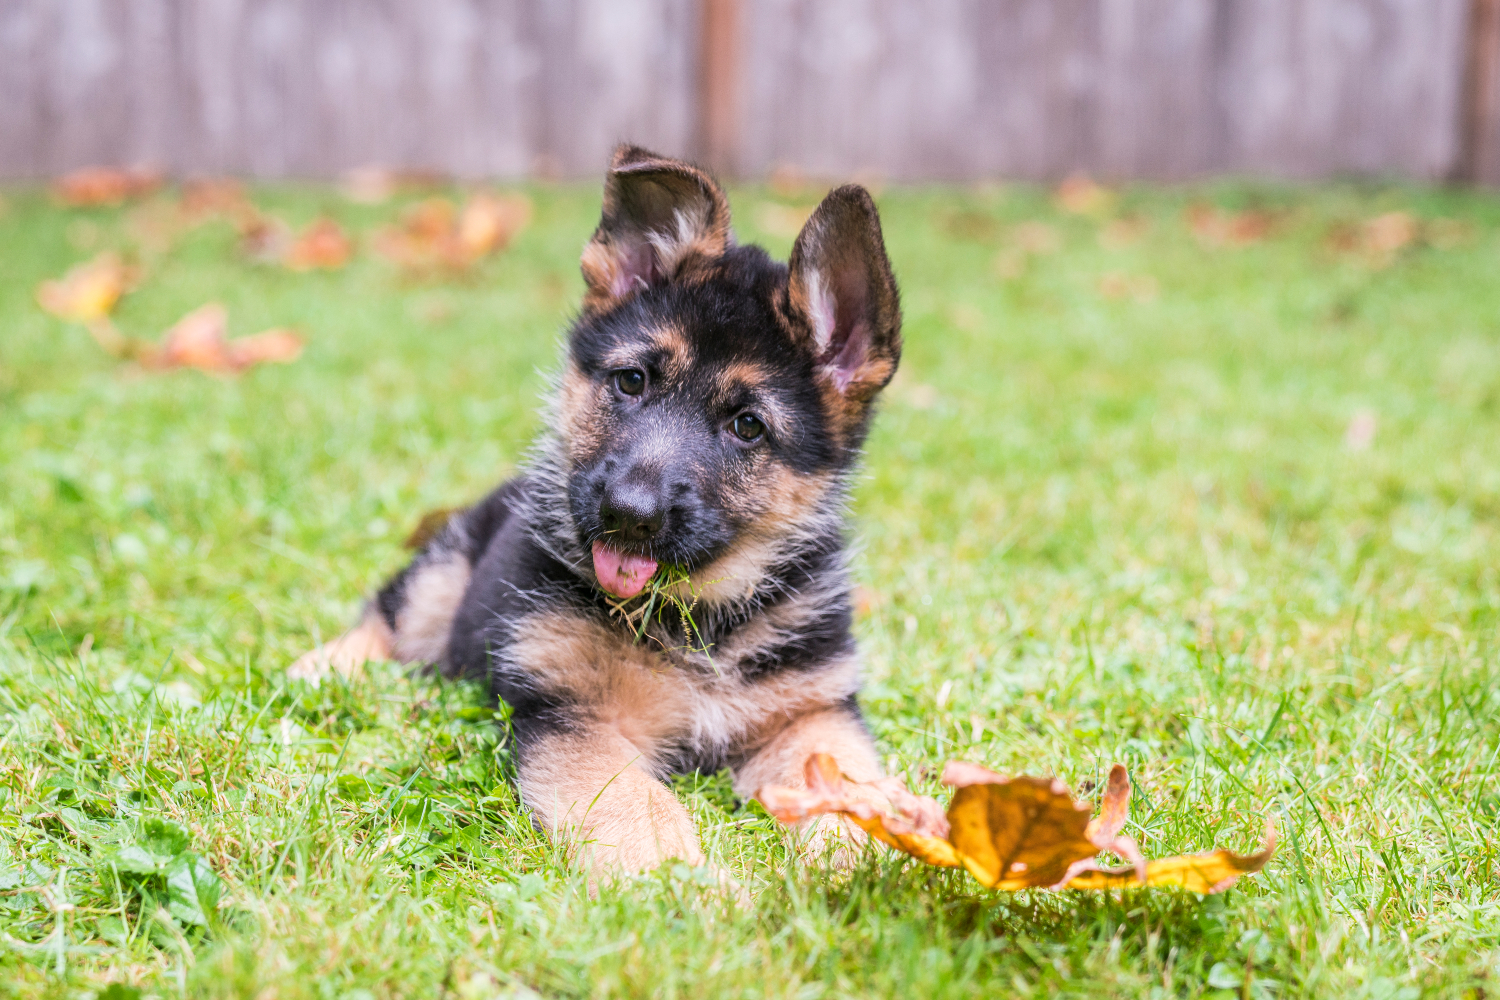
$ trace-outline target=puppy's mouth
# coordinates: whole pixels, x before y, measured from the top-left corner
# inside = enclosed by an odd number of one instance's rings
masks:
[[[592,558],[597,579],[602,589],[621,599],[631,599],[643,591],[658,568],[658,562],[648,557],[622,552],[607,546],[604,542],[595,540],[592,544]]]

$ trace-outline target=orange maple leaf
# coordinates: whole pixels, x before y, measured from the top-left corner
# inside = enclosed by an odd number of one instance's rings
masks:
[[[262,362],[290,362],[300,355],[303,345],[302,338],[292,331],[278,328],[250,336],[233,339],[228,338],[228,316],[226,308],[221,303],[208,303],[188,313],[167,331],[159,344],[141,354],[141,363],[150,368],[164,369],[189,367],[217,374],[235,374]]]
[[[336,221],[327,217],[320,217],[312,222],[284,251],[282,260],[286,267],[295,271],[322,269],[332,270],[342,268],[349,260],[353,252],[353,242]]]
[[[1269,825],[1263,850],[1243,857],[1224,850],[1146,861],[1135,841],[1122,833],[1128,814],[1130,784],[1124,765],[1112,766],[1100,815],[1089,820],[1090,807],[1073,800],[1065,785],[1055,779],[1004,776],[977,765],[950,761],[941,780],[956,789],[945,815],[934,799],[913,794],[895,777],[860,784],[842,775],[833,757],[814,753],[805,767],[806,788],[765,787],[755,796],[779,821],[793,824],[827,812],[843,815],[879,840],[936,866],[963,867],[986,887],[1007,890],[1030,888],[1102,889],[1129,886],[1177,885],[1203,894],[1224,891],[1243,874],[1259,871],[1275,852],[1274,830]],[[1122,869],[1101,869],[1096,860],[1101,850],[1115,853],[1131,863]]]
[[[52,186],[54,198],[61,204],[72,207],[103,206],[117,206],[128,200],[148,194],[161,185],[163,178],[159,172],[142,169],[123,169],[111,167],[88,167],[71,172],[57,179]]]
[[[384,227],[374,235],[375,250],[410,273],[463,272],[485,257],[505,249],[530,220],[531,208],[530,201],[520,195],[500,196],[481,192],[472,195],[460,209],[447,198],[436,197],[417,202],[403,211],[396,225]]]

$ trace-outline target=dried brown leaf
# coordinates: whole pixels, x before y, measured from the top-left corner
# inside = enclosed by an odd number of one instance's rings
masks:
[[[1003,776],[973,764],[952,761],[945,769],[942,781],[957,788],[947,812],[952,828],[950,839],[965,868],[980,882],[990,888],[1015,889],[1053,886],[1062,880],[1074,863],[1093,857],[1100,849],[1088,838],[1089,806],[1074,801],[1065,786],[1058,780]]]
[[[947,838],[950,827],[935,799],[911,793],[896,777],[865,783],[853,782],[842,775],[835,760],[827,754],[813,754],[805,764],[805,788],[769,786],[759,790],[755,796],[778,820],[792,825],[823,814],[837,813],[845,816],[875,838],[936,866],[957,867],[960,862]]]
[[[408,207],[401,215],[397,225],[384,227],[374,235],[375,250],[410,273],[466,271],[482,258],[505,249],[529,221],[531,209],[530,201],[520,195],[501,196],[480,192],[470,197],[460,210],[447,198],[429,198]]]
[[[336,270],[346,265],[353,252],[353,242],[337,222],[329,217],[320,217],[312,222],[286,249],[282,259],[285,266],[294,271],[305,271],[317,269]]]
[[[1219,850],[1146,862],[1134,840],[1124,834],[1131,788],[1124,765],[1112,766],[1099,816],[1090,821],[1088,805],[1074,800],[1059,780],[1004,776],[975,764],[949,761],[941,780],[956,789],[944,822],[934,799],[913,795],[894,777],[866,783],[850,782],[832,758],[818,753],[807,760],[805,789],[765,787],[756,796],[781,822],[794,823],[827,813],[842,814],[881,841],[935,865],[965,867],[981,884],[998,889],[1050,888],[1101,889],[1134,886],[1178,886],[1204,894],[1228,889],[1242,874],[1261,870],[1275,851],[1274,831],[1269,827],[1263,850],[1243,856]],[[1109,850],[1132,863],[1125,868],[1101,868],[1097,854]]]
[[[1079,889],[1104,889],[1137,886],[1177,886],[1202,894],[1213,894],[1229,889],[1242,875],[1260,871],[1274,854],[1276,843],[1274,828],[1268,824],[1262,850],[1248,855],[1241,855],[1222,849],[1149,861],[1144,864],[1144,875],[1138,867],[1105,869],[1095,866],[1075,872],[1060,888]]]
[[[1227,211],[1206,203],[1195,203],[1187,208],[1184,214],[1191,232],[1200,245],[1207,247],[1244,246],[1259,242],[1269,236],[1275,223],[1275,218],[1271,213],[1251,210],[1236,212]]]
[[[283,261],[294,238],[290,227],[282,220],[272,215],[256,212],[235,220],[240,236],[240,251],[250,260],[260,263],[270,264]]]
[[[110,167],[88,167],[71,172],[54,181],[52,188],[54,198],[61,204],[72,207],[117,206],[128,200],[149,194],[161,185],[163,179],[160,172],[142,169],[125,169]]]
[[[302,338],[291,330],[273,329],[254,335],[230,340],[227,335],[228,325],[227,309],[220,303],[208,303],[189,313],[170,328],[153,351],[142,357],[142,363],[148,367],[161,369],[187,367],[217,374],[236,374],[257,364],[269,362],[290,362],[300,355],[303,345]]]
[[[476,259],[504,250],[530,220],[531,204],[528,199],[518,196],[503,197],[485,193],[478,193],[468,198],[459,215],[456,237],[462,253],[470,259]]]
[[[288,363],[299,358],[305,344],[302,337],[294,331],[286,328],[274,328],[255,334],[229,340],[226,348],[228,364],[231,370],[238,371],[263,363]]]
[[[136,269],[129,266],[115,253],[107,252],[69,270],[61,279],[41,282],[36,293],[37,301],[44,310],[61,319],[88,324],[103,319],[111,313],[121,296],[133,287],[138,275]]]
[[[1418,221],[1407,212],[1395,211],[1376,216],[1364,224],[1363,245],[1366,250],[1377,255],[1393,254],[1413,242],[1418,236]]]
[[[1054,200],[1060,210],[1068,213],[1083,215],[1102,215],[1112,208],[1116,200],[1115,192],[1095,182],[1086,173],[1073,173],[1061,182],[1054,194]]]

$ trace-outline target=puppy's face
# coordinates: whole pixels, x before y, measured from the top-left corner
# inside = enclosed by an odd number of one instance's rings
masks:
[[[760,248],[731,245],[727,201],[712,180],[690,166],[622,147],[607,180],[603,219],[582,260],[589,291],[573,333],[562,387],[559,432],[567,451],[569,511],[602,588],[620,597],[636,596],[662,562],[697,571],[739,551],[774,552],[775,542],[837,523],[839,497],[829,488],[852,461],[863,438],[873,397],[893,375],[900,351],[897,295],[872,202],[862,188],[843,188],[829,195],[798,238],[790,267],[774,263]]]

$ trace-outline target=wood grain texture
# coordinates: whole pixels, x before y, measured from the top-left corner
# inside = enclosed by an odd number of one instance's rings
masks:
[[[1108,176],[1172,178],[1214,172],[1307,176],[1354,173],[1443,177],[1458,156],[1461,82],[1468,0],[944,0],[920,5],[833,0],[746,0],[750,106],[778,113],[749,115],[742,159],[753,174],[787,163],[817,174],[841,175],[872,169],[897,177],[1055,176],[1077,168]]]
[[[1500,186],[1500,0],[1472,0],[1465,81],[1465,99],[1461,153],[1455,172],[1455,179]]]
[[[786,164],[826,178],[868,173],[903,179],[1052,178],[1080,168],[1105,177],[1179,178],[1226,172],[1294,177],[1352,174],[1438,178],[1465,173],[1500,181],[1500,70],[1474,75],[1473,11],[1495,0],[885,0],[162,0],[0,0],[0,177],[43,176],[94,163],[153,165],[182,174],[229,172],[266,176],[330,176],[365,165],[427,168],[461,176],[596,175],[615,141],[626,139],[756,176]]]

